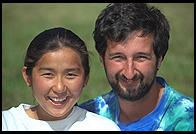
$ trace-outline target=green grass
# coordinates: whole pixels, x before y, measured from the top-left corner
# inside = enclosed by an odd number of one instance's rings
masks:
[[[108,3],[75,3],[77,4],[69,3],[52,3],[48,4],[42,3],[27,4],[19,3],[3,3],[2,6],[2,109],[4,110],[22,103],[36,104],[36,103],[33,97],[31,89],[26,86],[21,74],[21,66],[22,68],[26,49],[31,41],[37,34],[46,29],[53,27],[64,27],[70,29],[82,38],[86,43],[88,48],[92,53],[90,56],[90,61],[91,69],[89,82],[87,87],[83,89],[83,92],[79,101],[79,103],[107,92],[111,89],[105,76],[105,72],[101,66],[99,60],[98,55],[94,47],[94,42],[92,36],[95,20],[100,12]],[[174,4],[168,3],[161,4],[153,3],[152,5],[158,6],[164,13],[169,20],[171,27],[171,36],[169,49],[164,61],[163,62],[159,72],[159,76],[163,76],[172,87],[185,94],[194,98],[194,24],[194,4]]]

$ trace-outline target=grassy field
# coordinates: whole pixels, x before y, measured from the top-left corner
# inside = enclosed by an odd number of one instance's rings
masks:
[[[30,42],[37,34],[46,29],[54,27],[64,27],[70,29],[82,38],[86,43],[90,52],[93,52],[90,56],[90,62],[91,66],[90,79],[87,87],[83,89],[83,92],[79,101],[79,103],[107,92],[111,89],[108,83],[103,69],[100,65],[97,52],[95,51],[93,37],[92,39],[92,34],[94,27],[95,20],[100,12],[107,4],[107,3],[66,3],[35,3],[31,4],[23,3],[3,3],[2,6],[2,109],[4,110],[14,106],[17,106],[21,103],[35,104],[36,102],[33,97],[31,89],[26,86],[21,74],[21,67],[22,67],[26,50]],[[181,92],[193,98],[194,98],[194,4],[188,3],[179,4],[171,3],[155,3],[151,4],[157,6],[167,17],[171,26],[171,33],[170,44],[168,52],[158,74],[159,76],[163,76],[172,87]]]

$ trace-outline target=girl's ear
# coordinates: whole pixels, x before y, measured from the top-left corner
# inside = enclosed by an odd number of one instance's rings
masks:
[[[88,76],[86,76],[84,83],[83,88],[86,87],[89,79],[89,73]]]
[[[25,66],[23,66],[21,70],[23,77],[23,78],[25,82],[28,87],[31,87],[32,83],[31,85],[31,81],[29,77],[26,73],[27,67]]]

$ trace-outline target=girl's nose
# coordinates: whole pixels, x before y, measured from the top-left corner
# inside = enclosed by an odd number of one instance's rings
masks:
[[[63,78],[57,78],[57,81],[56,79],[55,84],[53,90],[58,93],[61,93],[65,91],[66,90],[66,86],[63,80],[61,79]]]

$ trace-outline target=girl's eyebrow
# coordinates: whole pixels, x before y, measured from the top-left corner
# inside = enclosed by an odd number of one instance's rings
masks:
[[[64,69],[65,72],[74,71],[80,71],[80,68],[68,68]],[[39,71],[46,70],[51,71],[55,71],[55,69],[46,67],[43,67],[39,68]]]
[[[74,71],[80,71],[80,68],[68,68],[64,69],[65,72]]]
[[[54,71],[54,70],[55,69],[46,67],[43,67],[39,68],[39,71],[45,70]]]

